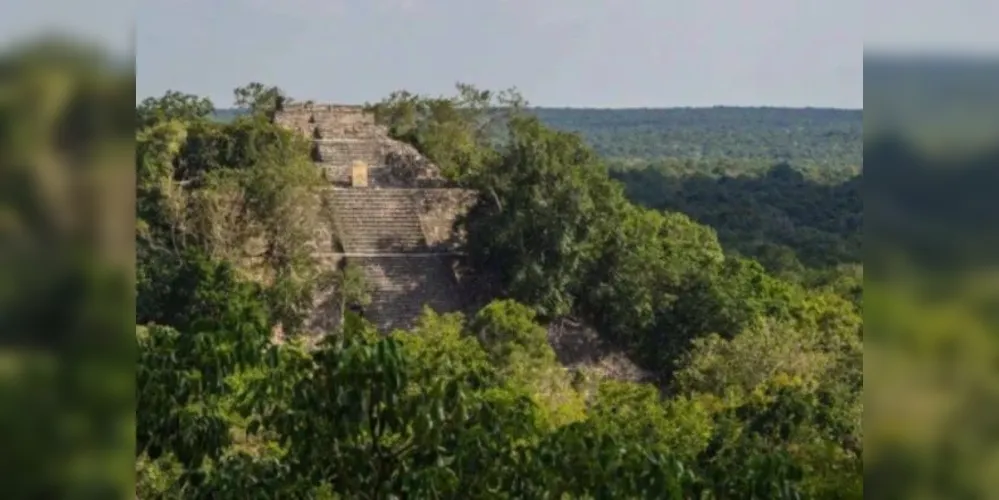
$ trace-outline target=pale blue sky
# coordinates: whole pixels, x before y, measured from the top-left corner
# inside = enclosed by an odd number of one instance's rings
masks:
[[[991,0],[570,0],[138,0],[12,0],[0,7],[0,44],[54,25],[83,33],[120,49],[131,45],[131,24],[136,23],[138,97],[161,94],[169,88],[207,95],[223,106],[231,104],[231,89],[254,79],[282,86],[295,98],[347,102],[375,100],[398,88],[437,94],[449,92],[454,81],[463,80],[491,89],[517,85],[534,104],[596,106],[771,105],[860,107],[862,103],[862,48],[865,37],[869,47],[999,52],[998,2]]]
[[[208,96],[220,106],[230,105],[232,88],[254,80],[280,86],[295,99],[354,103],[380,99],[396,89],[435,94],[450,93],[456,80],[494,89],[517,86],[533,104],[552,106],[636,107],[645,106],[766,105],[862,107],[862,0],[402,0],[163,0],[143,2],[138,12],[137,61],[139,96],[158,95],[171,88]]]

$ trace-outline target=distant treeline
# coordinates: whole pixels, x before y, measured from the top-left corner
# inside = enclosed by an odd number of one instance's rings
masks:
[[[533,111],[547,124],[556,129],[579,132],[602,157],[617,159],[642,160],[667,158],[761,160],[772,164],[784,161],[805,166],[844,167],[860,165],[863,159],[862,132],[863,127],[862,110],[726,107],[708,108],[634,109],[570,109],[538,108]]]
[[[725,159],[772,164],[783,161],[806,167],[854,168],[862,163],[862,110],[849,110],[806,108],[754,108],[744,107],[616,109],[567,108],[549,108],[538,107],[530,110],[546,124],[557,130],[578,132],[593,149],[604,158],[627,162],[671,158],[701,160],[718,160]],[[217,109],[214,116],[218,121],[229,121],[242,112],[236,109]]]

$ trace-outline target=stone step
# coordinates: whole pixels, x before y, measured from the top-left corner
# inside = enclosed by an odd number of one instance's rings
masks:
[[[330,197],[337,229],[345,251],[351,253],[406,252],[427,252],[427,246],[418,215],[419,211],[418,198],[412,190],[398,189],[350,189],[330,191]]]
[[[322,140],[314,142],[317,153],[314,158],[320,162],[335,165],[349,165],[356,161],[362,161],[371,166],[383,164],[387,152],[379,142],[373,139],[368,141],[346,140],[326,141]]]
[[[371,302],[365,309],[365,317],[384,333],[398,328],[411,328],[425,305],[440,313],[461,311],[464,307],[462,295],[453,274],[443,258],[431,257],[354,257],[346,259],[362,269],[371,293]]]
[[[319,129],[324,137],[359,136],[385,135],[384,127],[376,125],[373,114],[365,113],[360,107],[352,106],[340,106],[315,105],[311,106],[297,106],[280,111],[275,118],[275,122],[293,130],[297,130],[305,136],[312,137],[315,129]]]
[[[322,163],[317,163],[317,167],[322,171],[323,178],[335,186],[347,187],[351,185],[352,179],[352,173],[351,166],[346,164],[334,164],[327,161]]]

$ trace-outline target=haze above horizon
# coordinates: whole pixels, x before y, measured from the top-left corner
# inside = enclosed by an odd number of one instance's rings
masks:
[[[375,102],[398,89],[430,95],[451,94],[457,80],[495,91],[516,86],[533,106],[584,108],[663,108],[728,106],[862,109],[863,105],[863,33],[861,1],[767,0],[749,3],[732,0],[705,0],[681,4],[644,0],[630,0],[628,6],[596,0],[462,2],[457,0],[306,0],[222,2],[216,0],[144,2],[137,13],[137,101],[173,89],[209,97],[221,109],[232,105],[232,88],[254,81],[279,86],[297,100],[351,103]]]
[[[562,110],[571,111],[608,111],[621,112],[695,110],[730,109],[797,110],[836,111],[852,113],[864,111],[862,106],[854,108],[848,107],[818,106],[785,106],[763,105],[727,105],[683,106],[666,106],[658,107],[652,106],[630,107],[567,106],[547,106],[530,103],[526,109]],[[314,105],[354,106],[364,106],[366,103],[355,103],[311,100]],[[233,106],[216,106],[216,112],[247,112]],[[293,103],[299,104],[304,101],[293,97]],[[137,98],[137,102],[142,100]]]

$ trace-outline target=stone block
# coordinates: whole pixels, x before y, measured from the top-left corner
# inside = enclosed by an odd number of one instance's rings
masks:
[[[367,164],[361,161],[355,161],[352,165],[352,187],[368,187],[368,168]]]

